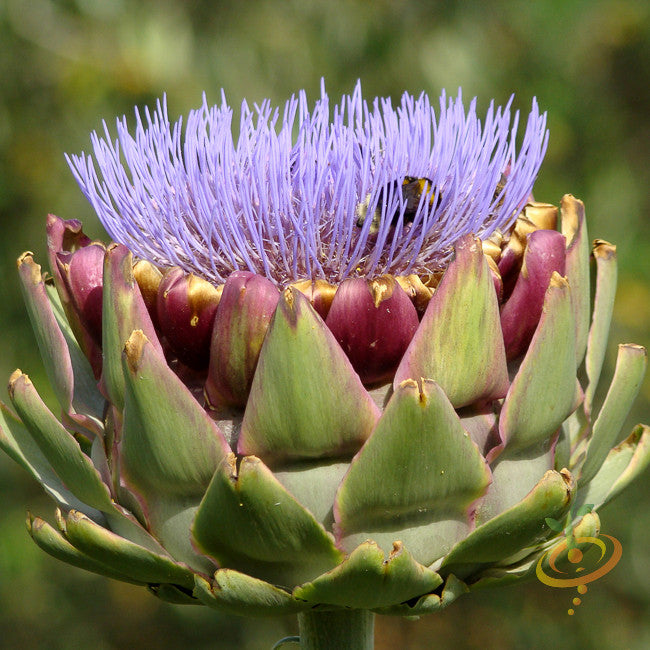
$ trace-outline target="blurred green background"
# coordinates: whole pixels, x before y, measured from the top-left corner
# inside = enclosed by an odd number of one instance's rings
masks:
[[[16,281],[14,259],[28,248],[45,264],[44,216],[49,212],[82,219],[89,234],[102,237],[102,229],[67,169],[62,153],[89,150],[89,132],[138,106],[151,105],[165,91],[172,120],[200,103],[203,90],[216,103],[222,86],[232,106],[269,97],[278,104],[302,87],[315,99],[323,76],[331,97],[350,91],[359,77],[367,97],[427,92],[435,99],[443,87],[453,94],[460,85],[467,99],[477,94],[483,112],[491,98],[503,103],[515,91],[516,106],[527,112],[533,95],[547,112],[551,134],[549,150],[535,189],[537,199],[556,203],[568,191],[586,202],[590,233],[618,244],[620,279],[609,360],[610,375],[617,342],[650,343],[650,3],[591,0],[456,2],[304,0],[203,2],[199,0],[0,0],[0,377],[19,367],[49,396]],[[173,608],[140,590],[61,565],[38,550],[29,540],[23,523],[26,509],[49,516],[53,506],[19,468],[1,456],[0,473],[0,646],[25,648],[265,648],[297,628],[293,619],[249,620],[223,617],[204,608]],[[558,590],[534,583],[464,597],[442,614],[415,622],[385,617],[377,622],[377,648],[650,648],[650,481],[647,475],[602,512],[603,531],[622,540],[624,557],[614,571],[591,585],[574,617],[566,615],[574,590]],[[650,383],[647,379],[625,433],[638,421],[650,422]]]

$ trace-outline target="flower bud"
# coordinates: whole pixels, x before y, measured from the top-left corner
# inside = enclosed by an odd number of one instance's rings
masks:
[[[491,243],[484,247],[484,252],[494,258],[498,265],[504,287],[504,299],[508,298],[512,292],[520,270],[526,245],[527,236],[539,229],[556,231],[558,219],[558,208],[550,204],[531,201],[524,208],[520,217],[516,220],[515,225],[505,246],[499,242],[503,250],[495,257],[495,246]]]
[[[211,334],[215,316],[221,293],[220,289],[203,279],[191,274],[186,274],[180,267],[173,267],[165,273],[158,288],[157,301],[157,313],[160,330],[181,362],[195,369],[199,370],[208,367]]]
[[[534,333],[541,315],[544,297],[554,271],[563,276],[565,272],[566,251],[565,246],[565,237],[559,232],[552,230],[537,230],[528,235],[521,271],[511,295],[501,309],[501,321],[507,358],[510,360],[518,357],[526,351]]]
[[[50,213],[47,220],[47,237],[50,266],[61,302],[71,327],[82,349],[89,360],[97,377],[101,371],[102,317],[102,294],[103,260],[106,246],[99,242],[92,242],[83,232],[81,224],[78,220],[63,220]]]
[[[346,280],[339,287],[326,320],[327,325],[347,355],[364,384],[374,384],[391,380],[399,363],[416,331],[419,323],[416,308],[393,276],[385,275],[370,281],[358,278]]]
[[[57,263],[58,269],[67,287],[73,305],[79,318],[90,334],[97,345],[101,346],[102,340],[102,318],[103,266],[105,251],[105,245],[98,243],[92,243],[72,253],[65,252],[57,254]]]
[[[207,381],[205,387],[205,395],[210,405],[217,410],[232,407],[239,408],[245,406],[260,352],[268,327],[278,302],[280,294],[276,286],[265,277],[245,271],[231,273],[224,286],[216,316],[210,351],[210,362]]]

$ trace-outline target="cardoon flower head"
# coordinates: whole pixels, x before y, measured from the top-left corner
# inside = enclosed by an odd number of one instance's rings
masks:
[[[365,103],[359,86],[331,110],[325,90],[311,111],[303,93],[287,102],[282,115],[268,103],[242,107],[238,140],[232,137],[232,112],[225,102],[190,113],[186,127],[169,122],[164,101],[129,133],[125,119],[117,123],[117,138],[92,136],[94,156],[70,156],[72,171],[115,243],[92,242],[78,221],[47,217],[51,281],[27,252],[18,259],[19,276],[45,367],[62,409],[59,418],[46,407],[27,375],[17,369],[8,382],[12,409],[0,403],[0,446],[41,483],[58,504],[56,527],[30,515],[29,534],[45,551],[77,567],[146,586],[161,599],[246,615],[298,614],[303,648],[370,648],[373,613],[415,616],[440,610],[468,591],[549,572],[572,570],[563,531],[570,531],[572,557],[599,533],[598,508],[628,485],[650,462],[650,430],[642,424],[616,445],[647,365],[644,347],[620,345],[616,370],[602,407],[594,402],[605,353],[616,283],[616,247],[597,239],[592,251],[597,287],[591,304],[590,250],[583,203],[567,194],[557,207],[532,200],[531,190],[548,142],[544,119],[534,101],[521,142],[517,145],[518,114],[491,105],[481,122],[475,105],[442,96],[436,112],[426,96],[404,95],[397,110],[386,99]]]
[[[252,109],[243,101],[237,142],[232,135],[233,112],[223,96],[221,106],[209,107],[205,98],[201,109],[190,112],[183,139],[182,119],[171,126],[164,99],[153,114],[145,110],[146,125],[137,111],[135,136],[130,135],[125,117],[117,122],[118,139],[114,142],[104,122],[105,139],[92,134],[96,165],[91,156],[73,156],[68,159],[79,184],[111,236],[142,258],[163,267],[175,266],[222,284],[232,271],[245,270],[265,276],[280,286],[302,279],[325,279],[338,283],[349,277],[434,273],[444,267],[455,242],[469,233],[486,239],[497,230],[507,231],[528,200],[547,146],[546,117],[533,102],[520,148],[515,145],[519,114],[511,115],[512,98],[504,108],[491,104],[483,121],[476,114],[476,99],[465,109],[460,91],[455,99],[441,95],[438,115],[424,92],[417,100],[406,92],[396,110],[388,99],[364,101],[359,84],[332,109],[325,88],[311,112],[304,92],[288,100],[281,115],[267,100]],[[406,176],[429,179],[429,191],[420,196],[411,223],[405,223],[406,199],[397,189]],[[368,200],[368,213],[381,212],[379,231],[372,233],[371,218],[357,226],[358,205]]]

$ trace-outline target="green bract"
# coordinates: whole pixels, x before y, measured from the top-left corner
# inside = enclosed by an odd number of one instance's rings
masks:
[[[616,274],[615,247],[598,240],[595,245],[596,289],[593,308],[589,298],[589,251],[582,203],[565,196],[562,207],[563,238],[550,227],[531,227],[562,245],[564,274],[550,269],[540,295],[543,301],[523,354],[509,353],[504,306],[493,266],[515,251],[519,259],[510,286],[535,281],[531,231],[517,253],[515,229],[502,237],[491,262],[485,253],[489,246],[469,236],[460,239],[442,277],[425,284],[412,278],[372,285],[368,317],[378,332],[385,298],[416,322],[388,384],[363,384],[343,335],[317,296],[290,286],[282,291],[257,276],[237,274],[204,303],[216,309],[209,377],[180,363],[160,330],[160,303],[152,308],[150,282],[135,279],[131,254],[122,246],[97,247],[103,260],[101,338],[93,340],[68,258],[61,262],[64,239],[70,256],[89,247],[75,223],[50,219],[50,243],[58,292],[27,253],[17,263],[29,315],[62,413],[51,413],[26,375],[16,370],[9,383],[10,407],[1,405],[0,446],[35,478],[58,504],[56,527],[30,515],[28,530],[39,547],[65,562],[116,579],[148,586],[155,595],[170,602],[203,604],[227,613],[258,616],[354,609],[409,616],[435,612],[470,590],[534,575],[538,558],[565,538],[545,520],[561,520],[585,503],[597,510],[639,474],[650,460],[649,428],[641,425],[613,450],[646,368],[646,350],[636,345],[620,345],[615,375],[602,407],[594,406],[612,311]],[[595,511],[572,523],[593,534],[598,533]],[[527,220],[549,207],[534,203],[528,207]],[[384,333],[376,345],[387,345]]]

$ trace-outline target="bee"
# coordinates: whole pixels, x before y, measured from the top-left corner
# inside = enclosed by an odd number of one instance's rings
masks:
[[[505,198],[505,194],[503,191],[505,188],[508,178],[505,174],[502,173],[496,187],[495,191],[493,195],[493,202],[495,202],[495,209],[499,209],[503,205]]]
[[[405,176],[401,186],[402,197],[405,203],[405,208],[403,218],[403,223],[413,223],[422,195],[430,192],[429,205],[435,208],[440,204],[442,197],[439,191],[434,188],[431,179]],[[398,190],[398,180],[384,186],[380,191],[378,201],[373,215],[369,232],[374,235],[379,231],[383,203]],[[369,193],[362,202],[358,204],[356,210],[357,220],[356,225],[361,228],[368,217],[368,210],[371,198]],[[396,226],[400,215],[400,206],[398,205],[390,218],[390,227]]]

